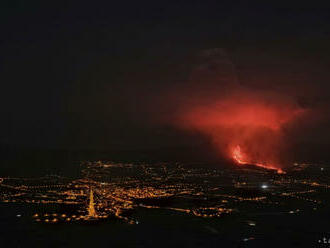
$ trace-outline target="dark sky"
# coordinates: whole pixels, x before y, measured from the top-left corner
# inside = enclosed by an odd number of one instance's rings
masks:
[[[0,72],[1,87],[0,94],[1,107],[0,144],[45,148],[106,149],[113,147],[133,148],[167,147],[201,142],[197,138],[190,136],[170,125],[158,122],[159,116],[173,110],[177,102],[165,97],[173,93],[178,100],[176,88],[201,91],[212,84],[209,79],[191,87],[188,83],[197,67],[206,63],[199,55],[204,51],[219,49],[226,52],[226,58],[235,69],[231,75],[242,84],[254,89],[272,89],[290,94],[301,104],[316,109],[322,115],[328,113],[330,66],[330,10],[324,6],[284,5],[263,5],[239,3],[216,1],[106,1],[102,2],[88,1],[22,1],[9,0],[0,2],[1,57]],[[305,138],[298,138],[299,142],[327,143],[329,138],[328,119],[324,119],[317,124],[306,125]],[[216,89],[221,90],[222,85],[219,81]]]

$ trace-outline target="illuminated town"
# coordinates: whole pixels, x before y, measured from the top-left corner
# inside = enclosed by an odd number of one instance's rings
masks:
[[[143,163],[118,163],[97,161],[99,162],[82,162],[81,178],[71,179],[56,175],[50,175],[39,178],[19,178],[3,177],[0,181],[2,204],[19,204],[30,205],[36,211],[30,216],[32,222],[49,224],[64,223],[82,223],[112,221],[116,219],[129,224],[139,225],[140,221],[137,213],[139,209],[156,209],[165,213],[174,212],[198,218],[224,218],[237,215],[251,214],[251,208],[257,214],[266,214],[271,211],[281,215],[299,214],[325,208],[329,185],[329,174],[321,165],[297,164],[285,174],[279,174],[273,171],[260,169],[251,166],[223,169],[210,168],[199,165],[160,163],[151,164]],[[313,178],[308,170],[318,174]],[[17,214],[17,218],[21,216],[25,212]],[[249,222],[252,226],[255,222]]]

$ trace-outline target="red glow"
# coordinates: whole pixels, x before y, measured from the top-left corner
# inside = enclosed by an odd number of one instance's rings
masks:
[[[245,161],[244,156],[242,153],[239,145],[238,145],[233,149],[232,154],[232,156],[235,161],[239,164],[249,164],[247,163],[249,162]]]
[[[234,160],[236,162],[241,165],[248,164],[252,164],[262,168],[273,170],[276,170],[278,174],[284,174],[285,172],[281,169],[271,165],[267,164],[260,163],[247,160],[245,154],[243,154],[239,145],[238,145],[232,149],[232,157]]]
[[[285,147],[284,136],[284,129],[288,124],[296,119],[304,111],[288,99],[280,96],[273,96],[268,97],[264,95],[248,93],[235,94],[225,97],[223,97],[218,100],[201,105],[194,105],[186,106],[180,116],[181,124],[183,127],[197,130],[209,136],[222,153],[233,160],[238,164],[242,165],[247,164],[252,164],[266,169],[275,170],[279,173],[283,173],[281,160],[284,156],[283,152]]]

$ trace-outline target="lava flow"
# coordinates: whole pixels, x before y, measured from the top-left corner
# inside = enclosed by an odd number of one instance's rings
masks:
[[[182,127],[199,131],[209,137],[222,155],[233,160],[238,164],[243,165],[253,165],[282,173],[286,158],[286,152],[288,147],[288,143],[285,136],[288,130],[289,124],[305,111],[297,105],[290,99],[273,94],[269,95],[265,92],[261,94],[249,92],[242,93],[230,94],[219,99],[211,100],[203,104],[187,105],[180,114],[179,119]]]
[[[241,151],[241,147],[238,145],[234,147],[232,151],[232,157],[236,163],[240,165],[244,165],[248,164],[253,165],[266,169],[272,170],[276,170],[278,174],[281,174],[286,173],[281,169],[276,167],[265,163],[262,163],[250,161],[246,159],[246,155]]]
[[[232,152],[232,156],[235,161],[239,164],[249,164],[247,163],[249,162],[245,161],[244,156],[241,151],[241,149],[239,145],[237,145],[233,150]]]

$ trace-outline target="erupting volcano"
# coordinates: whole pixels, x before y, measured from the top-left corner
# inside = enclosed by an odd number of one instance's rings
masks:
[[[249,161],[245,154],[241,151],[239,144],[232,149],[232,157],[236,163],[240,165],[244,165],[249,164],[264,168],[267,169],[274,170],[278,171],[276,172],[280,174],[286,173],[280,168],[277,168],[269,164],[257,162]]]
[[[249,163],[245,160],[244,156],[245,157],[243,153],[242,154],[241,149],[239,145],[237,145],[237,146],[233,148],[232,152],[232,156],[235,161],[239,164],[247,164]]]
[[[285,135],[289,125],[293,121],[305,111],[301,108],[290,99],[282,96],[262,92],[263,94],[245,91],[225,96],[219,100],[215,100],[211,99],[201,105],[193,105],[185,106],[179,118],[181,125],[185,128],[196,130],[210,137],[215,145],[223,155],[234,162],[239,165],[253,165],[283,173],[283,159],[287,147]]]

